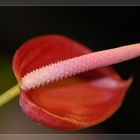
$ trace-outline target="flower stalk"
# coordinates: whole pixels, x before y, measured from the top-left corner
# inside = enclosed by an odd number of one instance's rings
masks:
[[[14,86],[5,92],[0,95],[0,107],[7,103],[19,95],[20,91],[19,87],[20,86],[16,85]]]

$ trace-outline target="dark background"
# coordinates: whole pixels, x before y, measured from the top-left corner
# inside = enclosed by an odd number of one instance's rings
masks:
[[[61,34],[74,39],[81,42],[85,44],[96,51],[120,46],[140,42],[140,7],[90,7],[56,7],[52,6],[48,7],[21,7],[0,7],[0,64],[1,66],[0,75],[6,76],[0,80],[1,87],[0,91],[2,92],[12,86],[16,83],[11,67],[12,58],[17,48],[26,40],[30,38],[38,35],[47,34]],[[18,104],[18,98],[9,103],[0,109],[0,133],[106,133],[128,133],[126,134],[135,133],[140,133],[140,89],[140,58],[136,58],[136,59],[118,64],[114,66],[123,78],[126,79],[131,76],[135,77],[133,83],[126,95],[125,99],[121,107],[114,115],[104,122],[96,126],[82,130],[73,132],[64,132],[42,127],[37,125],[26,118],[22,112]]]

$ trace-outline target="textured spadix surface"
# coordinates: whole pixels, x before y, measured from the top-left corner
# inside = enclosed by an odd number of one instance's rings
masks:
[[[90,53],[76,57],[57,62],[58,63],[53,63],[49,65],[44,66],[31,72],[26,74],[22,79],[22,84],[21,88],[24,90],[26,90],[44,85],[44,84],[48,84],[48,83],[64,79],[84,72],[102,67],[107,66],[125,61],[140,56],[140,44],[131,44],[133,45],[129,45],[112,49],[95,52]]]
[[[111,116],[120,106],[124,98],[126,92],[128,88],[131,83],[131,79],[126,81],[121,79],[119,75],[115,71],[112,67],[103,67],[86,72],[67,79],[44,85],[34,89],[26,90],[21,89],[20,104],[25,114],[33,120],[45,126],[46,126],[58,129],[68,130],[72,130],[84,128],[97,124],[105,120]],[[22,85],[21,81],[23,76],[30,72],[39,68],[43,66],[63,60],[86,54],[93,52],[85,46],[72,40],[62,36],[56,35],[51,35],[47,36],[42,36],[34,38],[24,43],[17,51],[14,57],[13,64],[13,69],[19,84]]]

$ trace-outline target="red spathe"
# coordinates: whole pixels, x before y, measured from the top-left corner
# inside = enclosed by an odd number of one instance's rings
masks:
[[[45,126],[63,130],[75,130],[85,128],[102,122],[111,116],[120,106],[124,98],[126,92],[130,85],[132,80],[130,79],[126,81],[121,79],[119,75],[115,71],[112,67],[106,67],[102,68],[96,69],[61,81],[54,82],[44,86],[26,91],[21,90],[20,100],[20,104],[22,108],[24,113],[33,120]],[[26,74],[42,66],[46,65],[77,56],[78,56],[92,52],[87,47],[77,42],[60,35],[47,35],[34,38],[24,43],[17,51],[14,57],[13,64],[13,69],[20,86],[21,83],[21,78]]]

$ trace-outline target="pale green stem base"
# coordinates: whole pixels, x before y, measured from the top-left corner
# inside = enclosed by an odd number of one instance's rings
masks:
[[[14,86],[2,94],[0,96],[0,108],[2,106],[14,98],[19,95],[20,91],[19,87],[20,86],[16,85]]]

